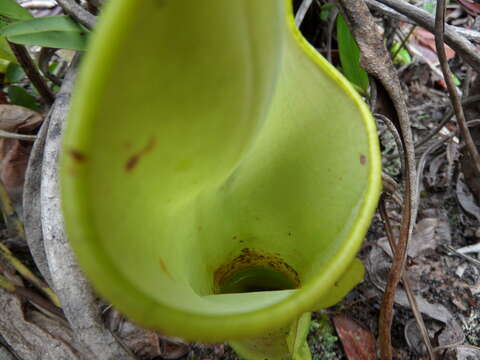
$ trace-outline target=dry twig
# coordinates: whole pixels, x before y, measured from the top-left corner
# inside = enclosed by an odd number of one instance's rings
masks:
[[[108,359],[131,360],[135,359],[131,352],[118,341],[114,337],[106,328],[101,317],[101,313],[98,300],[89,283],[77,265],[72,251],[66,237],[60,203],[60,190],[58,160],[61,149],[61,137],[65,121],[69,108],[69,102],[78,63],[78,56],[77,56],[65,78],[61,89],[49,115],[49,123],[45,143],[41,173],[40,204],[41,223],[43,234],[43,243],[53,285],[60,300],[66,317],[69,322],[76,337],[91,351],[96,354],[98,359]]]
[[[457,250],[447,245],[446,244],[445,248],[458,256],[463,258],[468,261],[469,261],[475,265],[480,268],[480,261]]]
[[[313,1],[314,0],[303,0],[295,16],[295,23],[297,27],[301,27],[300,26],[304,19],[307,12],[311,5]]]
[[[31,141],[31,142],[35,141],[36,137],[35,135],[31,135],[19,134],[6,131],[0,129],[0,138],[6,138],[19,140],[26,141]]]
[[[419,309],[409,281],[406,273],[402,273],[402,282],[404,286],[406,294],[416,321],[429,355],[432,360],[436,359],[435,353],[431,344],[428,332]],[[390,220],[387,214],[385,204],[385,200],[383,197],[380,201],[379,208],[382,219],[383,220],[389,243],[392,253],[395,253],[396,245],[394,240],[394,236]]]
[[[381,3],[380,0],[365,0],[370,8],[384,15],[400,21],[414,25],[419,25],[419,23],[411,18],[407,16],[411,14],[412,8],[407,7],[403,7],[404,4],[398,4],[396,8],[401,10],[398,11],[388,6]],[[464,37],[470,41],[480,43],[480,32],[474,30],[466,29],[459,27],[451,25],[447,27],[459,35]],[[423,22],[428,26],[420,25],[423,27],[432,32],[433,32],[433,24],[430,30],[429,25],[429,20]],[[426,19],[433,18],[431,15],[425,12],[426,13],[422,13]]]
[[[40,51],[39,57],[38,59],[39,67],[45,77],[46,77],[56,85],[61,86],[62,82],[61,79],[60,79],[49,71],[49,62],[50,60],[57,50],[58,49],[43,47]]]
[[[361,51],[361,63],[367,72],[379,80],[388,93],[394,105],[398,118],[403,147],[405,152],[404,205],[402,209],[402,217],[401,230],[388,280],[380,315],[379,325],[380,329],[380,348],[383,359],[392,360],[391,336],[390,332],[393,316],[393,306],[396,288],[401,278],[406,259],[407,245],[413,229],[412,219],[416,216],[416,206],[417,200],[415,192],[415,181],[416,175],[413,142],[409,118],[401,85],[387,49],[364,0],[339,0],[342,10]]]
[[[0,209],[6,226],[10,233],[21,239],[23,241],[25,241],[25,232],[23,224],[20,220],[9,195],[2,181],[0,179]]]
[[[16,258],[6,246],[0,243],[0,255],[5,258],[22,277],[28,280],[46,295],[52,302],[56,307],[60,308],[61,305],[55,293],[39,278],[26,266],[17,258]]]
[[[55,99],[54,95],[47,85],[31,58],[25,46],[8,42],[10,47],[16,58],[34,87],[35,87],[44,101],[47,105],[51,105]]]
[[[465,33],[460,34],[460,32],[451,26],[445,26],[445,42],[453,49],[468,63],[474,68],[480,68],[480,54],[476,48],[467,38]],[[427,12],[412,5],[405,1],[391,0],[375,0],[405,15],[418,25],[433,33],[435,32],[435,19]],[[476,41],[480,42],[480,32],[473,32],[473,34],[478,34]],[[370,3],[374,0],[371,0]]]
[[[427,135],[415,144],[416,149],[417,148],[423,145],[427,142],[439,132],[451,119],[454,114],[453,110],[449,110],[449,111],[444,117],[440,123]],[[462,99],[462,105],[466,106],[474,103],[478,101],[480,101],[480,95],[473,95],[473,96]]]
[[[63,8],[63,10],[78,22],[84,26],[89,29],[94,29],[96,22],[96,17],[89,12],[84,8],[73,0],[57,0],[58,4]]]
[[[444,80],[447,86],[450,97],[463,140],[465,141],[470,158],[473,162],[476,175],[480,177],[480,156],[467,125],[461,102],[455,86],[452,79],[452,74],[449,67],[445,49],[444,41],[445,19],[446,4],[445,0],[437,0],[437,6],[435,22],[435,41],[437,53],[444,77]]]
[[[382,121],[387,127],[389,132],[390,132],[394,139],[400,159],[401,163],[400,167],[403,175],[403,173],[405,168],[404,158],[404,154],[402,140],[401,136],[398,131],[394,123],[386,116],[378,113],[374,114],[374,117]]]

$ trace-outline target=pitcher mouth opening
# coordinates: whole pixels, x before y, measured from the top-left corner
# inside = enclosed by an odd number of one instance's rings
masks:
[[[247,248],[241,249],[241,254],[228,263],[221,266],[214,272],[214,293],[218,294],[240,293],[296,289],[300,287],[300,280],[297,272],[287,263],[278,256],[262,252]]]

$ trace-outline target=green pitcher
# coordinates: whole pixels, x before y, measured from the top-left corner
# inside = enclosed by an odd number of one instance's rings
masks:
[[[112,0],[107,4],[82,66],[65,134],[61,167],[63,208],[67,233],[79,262],[97,291],[130,319],[146,327],[191,340],[209,342],[229,341],[239,354],[248,359],[310,359],[306,341],[310,312],[337,303],[363,276],[363,266],[355,257],[375,210],[381,187],[381,163],[375,124],[369,110],[347,80],[306,42],[294,24],[292,2],[281,0]]]

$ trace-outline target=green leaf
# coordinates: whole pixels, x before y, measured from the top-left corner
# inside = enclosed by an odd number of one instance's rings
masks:
[[[4,37],[0,36],[0,58],[13,62],[17,62],[17,61],[8,44]]]
[[[333,4],[329,3],[322,6],[321,5],[320,12],[320,19],[323,21],[327,21],[329,16],[330,16],[332,8],[333,8]]]
[[[67,49],[78,50],[82,51],[86,49],[87,41],[87,32],[67,16],[52,16],[13,23],[0,30],[0,35],[4,36],[10,41],[14,43],[28,45],[36,45],[46,47]]]
[[[311,360],[311,354],[308,347],[307,341],[308,332],[310,327],[311,317],[311,313],[305,313],[294,321],[290,328],[289,332],[286,339],[287,345],[293,360]]]
[[[391,54],[396,56],[393,60],[395,64],[406,65],[410,64],[412,61],[412,59],[408,51],[405,47],[399,50],[400,45],[398,42],[394,42],[390,50]]]
[[[360,52],[358,47],[343,17],[340,14],[337,18],[337,39],[339,48],[339,52],[343,73],[349,81],[356,85],[365,92],[367,91],[369,83],[367,74],[360,65]]]
[[[35,98],[28,92],[24,88],[17,86],[10,86],[7,92],[10,102],[15,105],[19,105],[33,110],[38,112],[39,108]]]
[[[19,65],[15,63],[10,63],[7,69],[5,78],[5,82],[8,83],[15,83],[20,81],[26,77],[25,73],[22,67]]]
[[[431,14],[435,14],[436,6],[436,2],[432,0],[428,0],[430,1],[425,1],[422,5],[422,7],[423,9]]]
[[[452,76],[452,79],[455,86],[460,86],[461,84],[461,82],[458,77],[454,74],[450,75]]]
[[[7,70],[9,63],[9,61],[2,59],[0,59],[0,73],[4,74]]]
[[[0,29],[7,25],[20,20],[28,20],[34,18],[26,9],[21,6],[14,0],[0,0]]]

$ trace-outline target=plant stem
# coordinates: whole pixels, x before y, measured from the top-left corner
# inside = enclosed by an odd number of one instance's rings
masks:
[[[27,267],[18,259],[14,256],[8,248],[2,244],[0,244],[0,253],[15,269],[20,275],[29,281],[48,296],[54,305],[59,308],[61,307],[60,301],[54,292]]]
[[[416,218],[417,204],[415,183],[416,175],[414,147],[408,112],[399,78],[393,65],[390,54],[386,48],[382,37],[364,0],[338,0],[344,15],[361,51],[361,64],[369,74],[378,79],[388,94],[396,114],[396,124],[401,136],[404,150],[404,186],[405,192],[400,233],[386,287],[379,318],[379,340],[382,360],[390,360],[394,357],[391,344],[391,327],[393,319],[393,307],[396,289],[401,279],[406,259],[408,242],[412,232],[414,219]]]
[[[438,56],[445,82],[446,83],[453,109],[455,113],[462,137],[466,144],[469,155],[474,165],[474,169],[477,177],[480,177],[480,155],[469,130],[467,125],[460,98],[452,79],[452,74],[448,62],[445,49],[444,38],[445,21],[446,1],[444,0],[437,0],[437,7],[435,21],[435,42]]]
[[[2,181],[0,179],[0,211],[2,215],[7,228],[11,233],[16,235],[19,239],[25,240],[25,233],[23,225],[18,216],[13,205],[9,195]]]
[[[96,17],[74,1],[72,0],[57,0],[58,4],[62,7],[65,12],[71,16],[76,21],[84,26],[90,30],[94,28],[96,23]]]
[[[416,25],[413,25],[410,29],[406,36],[403,38],[401,43],[398,48],[392,56],[392,61],[395,61],[396,57],[405,46],[407,42],[410,38],[414,31],[416,27]]]
[[[10,47],[15,56],[25,72],[27,76],[42,98],[47,105],[52,105],[55,99],[54,95],[49,88],[41,75],[38,70],[30,56],[25,46],[9,42]]]

